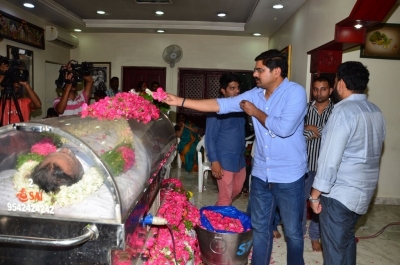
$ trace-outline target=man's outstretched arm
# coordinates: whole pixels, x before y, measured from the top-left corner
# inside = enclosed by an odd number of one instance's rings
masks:
[[[199,100],[195,99],[182,98],[172,94],[167,93],[167,97],[163,102],[167,103],[168,105],[175,106],[183,107],[199,111],[206,112],[219,112],[220,108],[216,99],[203,99]]]

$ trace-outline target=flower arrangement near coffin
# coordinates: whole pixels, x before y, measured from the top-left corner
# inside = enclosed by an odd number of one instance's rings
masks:
[[[180,181],[176,179],[167,179],[163,181],[163,186],[167,185],[171,183],[175,184],[175,189],[163,189],[161,192],[162,204],[157,215],[166,219],[171,228],[175,243],[175,248],[170,233],[167,227],[154,227],[150,230],[155,237],[148,240],[147,245],[148,252],[149,257],[145,264],[150,265],[168,264],[175,265],[175,256],[177,264],[185,264],[194,259],[194,264],[201,264],[198,242],[193,230],[194,227],[200,224],[200,217],[199,210],[192,204],[188,200],[189,193],[184,190]]]
[[[127,145],[118,146],[109,151],[108,151],[101,155],[101,160],[105,162],[105,163],[108,167],[113,175],[117,176],[127,171],[134,165],[135,161],[135,153],[130,144],[125,144]]]
[[[111,120],[123,118],[128,120],[130,119],[134,119],[145,124],[151,121],[159,118],[159,109],[153,104],[149,101],[140,96],[133,93],[125,92],[116,94],[114,97],[106,97],[90,105],[83,104],[81,117],[94,117],[100,120],[105,119]]]

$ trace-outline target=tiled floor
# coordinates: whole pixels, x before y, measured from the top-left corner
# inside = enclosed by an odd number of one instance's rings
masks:
[[[400,265],[400,225],[394,225],[385,229],[383,233],[377,237],[369,239],[361,239],[357,245],[357,265]],[[356,235],[361,237],[374,235],[389,223],[400,222],[400,205],[372,205],[366,215],[361,218],[357,225],[356,231]],[[173,162],[170,177],[179,179],[183,182],[185,189],[193,192],[195,205],[199,208],[208,205],[214,205],[217,198],[217,187],[214,181],[210,177],[204,180],[204,184],[205,190],[201,193],[198,192],[198,184],[197,173],[187,173],[182,169],[178,169],[176,163]],[[278,239],[274,239],[274,243],[271,264],[278,265],[286,264],[286,245],[283,238]],[[323,264],[322,253],[313,252],[310,241],[307,234],[305,238],[305,243],[304,254],[305,264]],[[242,195],[232,203],[237,208],[244,211],[247,207],[248,196]]]

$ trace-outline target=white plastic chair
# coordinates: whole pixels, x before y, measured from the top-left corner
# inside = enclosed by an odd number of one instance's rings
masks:
[[[177,162],[178,168],[181,168],[182,163],[180,155],[177,150],[177,147],[176,150]],[[177,136],[177,144],[179,144],[180,140],[179,136],[178,138]]]
[[[205,136],[203,136],[199,143],[198,143],[196,148],[198,160],[198,191],[201,192],[203,191],[203,181],[204,173],[207,171],[211,171],[211,162],[208,160],[204,142],[205,140]],[[204,162],[203,159],[203,155],[201,151],[202,146],[204,149]],[[207,178],[207,174],[206,177],[204,178]]]
[[[253,134],[245,138],[245,147],[247,148],[248,145],[253,143],[255,134]]]

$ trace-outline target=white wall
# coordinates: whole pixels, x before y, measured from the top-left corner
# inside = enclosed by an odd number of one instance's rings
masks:
[[[89,34],[81,33],[77,35],[80,43],[78,48],[71,50],[71,58],[78,61],[107,62],[111,62],[111,75],[119,77],[122,84],[122,66],[142,66],[167,67],[166,82],[166,91],[172,93],[177,93],[178,81],[178,68],[228,69],[245,70],[250,70],[254,68],[255,63],[254,58],[262,52],[268,49],[268,38],[246,37],[210,36],[182,35],[154,34],[135,34],[131,33],[109,34],[103,33]],[[177,44],[183,49],[183,56],[181,61],[176,64],[174,68],[170,68],[168,64],[164,62],[162,55],[163,49],[172,44]]]
[[[3,38],[5,39],[0,39],[0,55],[7,56],[6,46],[10,45],[33,51],[33,64],[34,69],[33,77],[34,83],[31,85],[41,100],[43,106],[41,110],[38,110],[32,113],[33,119],[45,117],[47,109],[44,108],[45,98],[45,82],[46,84],[45,67],[46,61],[61,63],[64,63],[68,61],[70,56],[70,50],[48,42],[45,43],[45,50],[40,49],[13,41]],[[45,28],[45,26],[50,24],[43,20],[35,16],[31,15],[23,10],[15,7],[7,2],[0,0],[0,9],[9,14],[22,19],[41,28]],[[51,78],[56,78],[52,77],[48,77]]]
[[[64,63],[71,59],[80,61],[112,62],[112,75],[121,77],[122,66],[158,66],[167,67],[167,92],[176,93],[178,84],[178,71],[180,67],[191,68],[236,69],[249,70],[254,68],[254,58],[269,47],[281,49],[290,44],[292,45],[292,80],[308,88],[310,80],[308,51],[333,40],[335,24],[348,16],[356,1],[352,0],[307,0],[299,10],[270,38],[237,37],[181,35],[155,34],[77,34],[80,42],[79,48],[71,50],[46,42],[46,49],[42,50],[5,39],[0,40],[0,54],[6,56],[6,44],[28,49],[34,51],[34,88],[44,104],[45,98],[45,78],[55,78],[45,76],[45,61]],[[381,174],[377,192],[377,198],[395,198],[400,199],[400,165],[399,161],[400,153],[400,105],[398,101],[400,97],[400,90],[397,85],[398,80],[395,75],[400,67],[400,60],[387,60],[359,58],[359,49],[354,49],[343,54],[343,61],[352,60],[358,60],[367,65],[371,73],[369,88],[369,99],[380,107],[387,121],[387,133],[381,165]],[[0,9],[10,14],[43,28],[49,24],[37,17],[31,15],[7,2],[0,0]],[[183,58],[174,68],[170,68],[163,60],[161,56],[163,49],[171,44],[177,44],[183,48]],[[389,18],[387,23],[400,23],[400,8],[397,8]],[[44,117],[46,110],[42,109],[42,113],[34,113],[38,117]]]
[[[398,75],[400,67],[400,60],[389,60],[360,58],[360,52],[358,47],[349,51],[344,52],[343,57],[343,61],[348,61],[353,60],[360,61],[367,66],[370,72],[370,81],[368,87],[368,99],[379,107],[382,111],[385,117],[387,124],[386,128],[387,132],[381,163],[381,169],[380,178],[376,194],[376,202],[389,203],[400,203],[400,165],[399,161],[400,153],[400,106],[399,102],[400,96],[400,90],[398,86]],[[270,39],[269,44],[270,48],[282,48],[290,44],[293,46],[292,66],[292,79],[307,88],[310,86],[309,60],[307,52],[324,44],[334,39],[334,25],[348,16],[354,5],[355,0],[307,0],[303,5]],[[400,23],[400,9],[397,5],[387,21],[389,23]]]

